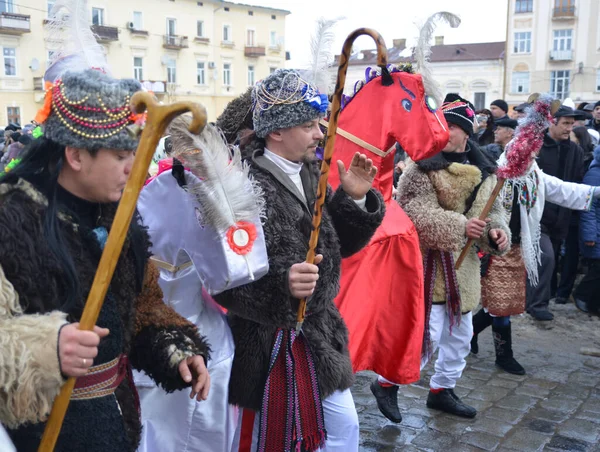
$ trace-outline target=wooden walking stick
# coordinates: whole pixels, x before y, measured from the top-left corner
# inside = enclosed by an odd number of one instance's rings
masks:
[[[529,97],[528,102],[533,106],[526,108],[526,117],[522,120],[515,132],[515,138],[507,146],[505,151],[507,163],[498,169],[497,174],[498,179],[495,187],[479,218],[482,222],[487,218],[506,180],[524,176],[541,148],[545,131],[549,126],[553,116],[561,105],[560,100],[554,100],[548,95],[541,96],[537,92]],[[459,269],[475,240],[469,238],[455,265],[455,270]]]
[[[334,147],[339,116],[341,109],[341,100],[345,83],[349,59],[353,43],[360,35],[369,35],[375,40],[377,49],[377,65],[381,67],[383,71],[387,71],[387,49],[382,36],[373,29],[361,28],[351,33],[344,42],[339,65],[337,79],[334,92],[324,154],[321,166],[321,173],[318,185],[317,196],[314,207],[312,228],[306,262],[314,263],[315,253],[319,235],[323,209],[327,188],[327,184]],[[297,314],[296,332],[300,332],[305,317],[307,301],[305,297],[300,302]],[[382,76],[382,83],[386,83],[386,78]]]
[[[190,131],[194,133],[200,133],[206,124],[207,117],[205,108],[199,104],[188,102],[180,102],[165,106],[159,105],[152,94],[145,92],[137,92],[131,99],[132,110],[137,113],[147,112],[147,119],[136,154],[130,176],[125,187],[105,246],[80,321],[80,330],[93,330],[100,312],[134,213],[139,195],[146,179],[149,166],[159,140],[170,122],[178,115],[190,111],[193,116]],[[45,428],[38,452],[52,452],[56,444],[75,384],[75,378],[71,377],[67,381],[54,401],[51,413]]]

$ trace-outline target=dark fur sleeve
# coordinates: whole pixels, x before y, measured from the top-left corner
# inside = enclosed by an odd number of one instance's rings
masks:
[[[146,280],[142,292],[137,298],[136,305],[135,335],[133,339],[130,357],[133,367],[146,373],[168,392],[182,389],[191,385],[183,381],[179,374],[178,365],[185,358],[196,355],[204,356],[205,361],[209,359],[210,348],[205,339],[199,335],[197,327],[163,303],[161,290],[158,284],[159,271],[151,264],[147,267]]]
[[[346,194],[340,186],[327,204],[327,209],[330,215],[340,242],[341,255],[345,258],[354,254],[366,246],[381,223],[385,214],[385,206],[382,195],[378,191],[371,189],[367,194],[366,207],[366,211],[362,210],[351,197]]]

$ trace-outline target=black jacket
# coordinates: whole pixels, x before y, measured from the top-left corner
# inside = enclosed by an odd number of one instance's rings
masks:
[[[575,143],[569,140],[557,142],[547,134],[544,137],[544,142],[537,158],[537,162],[541,170],[545,173],[565,181],[579,183],[583,180],[585,170],[583,165],[584,153],[582,149]],[[548,234],[552,239],[559,240],[563,240],[567,236],[572,211],[546,201],[543,215],[541,221],[542,232]]]

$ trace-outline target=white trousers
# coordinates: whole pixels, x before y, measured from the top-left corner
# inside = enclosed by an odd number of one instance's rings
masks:
[[[322,452],[357,452],[359,443],[359,424],[358,417],[350,389],[343,391],[337,391],[323,401],[324,420],[328,438],[324,447],[319,450]],[[259,420],[259,413],[244,409],[239,419],[233,442],[232,452],[253,452],[257,451]],[[254,416],[251,434],[251,447],[245,447],[248,441],[244,442],[244,437],[248,436],[250,432],[246,431],[248,424],[244,425],[244,416]]]
[[[466,365],[466,357],[470,351],[470,342],[473,335],[472,312],[461,315],[460,325],[453,325],[452,334],[450,334],[449,319],[446,309],[446,305],[432,305],[429,325],[433,351],[433,354],[439,347],[439,352],[438,357],[435,363],[435,372],[430,381],[431,389],[454,388]],[[421,370],[427,363],[427,359],[425,356],[421,363]]]

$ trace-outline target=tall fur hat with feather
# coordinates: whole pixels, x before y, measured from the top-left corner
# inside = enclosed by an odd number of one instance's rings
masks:
[[[111,77],[103,49],[96,41],[90,27],[87,0],[58,0],[54,4],[45,28],[46,37],[52,53],[51,63],[45,74],[46,93],[44,105],[34,119],[43,126],[46,137],[63,145],[93,150],[104,148],[108,149],[131,150],[137,148],[138,138],[130,134],[127,128],[133,124],[143,125],[144,117],[132,114],[130,107],[131,96],[142,87],[136,80],[118,80]]]

